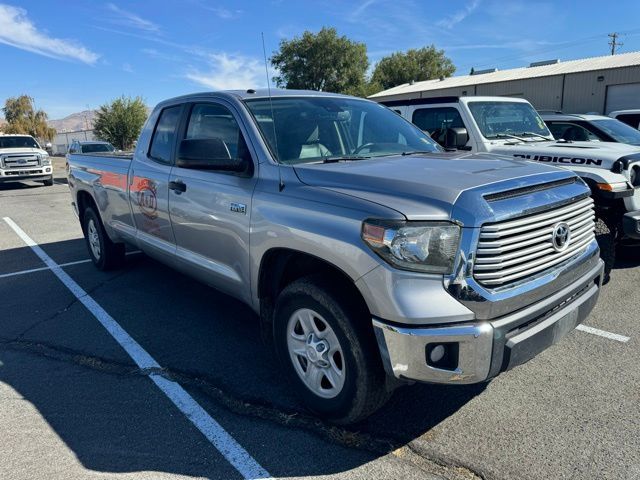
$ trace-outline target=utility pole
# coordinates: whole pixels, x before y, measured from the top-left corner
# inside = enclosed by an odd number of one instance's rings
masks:
[[[616,47],[618,47],[624,45],[622,42],[618,42],[617,39],[619,38],[619,34],[615,32],[607,35],[612,39],[609,43],[609,44],[611,48],[611,55],[615,55],[616,51]]]

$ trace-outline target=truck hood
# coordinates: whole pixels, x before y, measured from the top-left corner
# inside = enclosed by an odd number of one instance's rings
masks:
[[[5,155],[9,154],[13,155],[28,154],[26,155],[35,154],[47,155],[46,151],[41,149],[25,147],[18,148],[0,148],[0,155]]]
[[[629,155],[637,155],[640,162],[640,147],[619,143],[577,142],[563,142],[538,142],[496,145],[491,151],[498,153],[511,156],[518,159],[525,159],[562,166],[580,166],[610,170],[616,160]]]
[[[483,193],[501,191],[574,176],[568,171],[490,154],[468,154],[462,155],[457,154],[394,156],[336,163],[295,165],[294,169],[301,182],[310,186],[325,188],[392,208],[411,220],[448,220],[452,218],[452,212],[455,202],[464,191],[475,190]]]

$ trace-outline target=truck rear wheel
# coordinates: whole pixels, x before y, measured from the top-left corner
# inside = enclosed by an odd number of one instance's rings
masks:
[[[101,270],[110,270],[119,267],[124,263],[125,253],[125,245],[122,243],[114,243],[107,235],[101,220],[92,207],[88,207],[85,211],[83,217],[83,230],[88,249],[91,259],[96,267]]]
[[[273,327],[274,343],[281,362],[306,407],[313,412],[334,422],[344,424],[356,422],[365,418],[383,405],[390,395],[385,386],[385,376],[368,315],[361,311],[328,279],[321,276],[309,276],[295,281],[286,287],[280,294],[276,302]]]
[[[595,225],[595,236],[600,249],[600,256],[605,263],[604,272],[604,277],[603,282],[606,283],[610,280],[610,273],[615,263],[616,253],[617,228],[613,222],[603,217],[597,217]]]

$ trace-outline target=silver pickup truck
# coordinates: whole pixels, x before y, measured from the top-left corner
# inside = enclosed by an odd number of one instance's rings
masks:
[[[553,167],[486,154],[446,153],[423,132],[382,105],[353,97],[302,91],[245,91],[192,94],[162,102],[153,110],[141,134],[134,155],[70,154],[68,182],[94,264],[104,270],[121,264],[126,243],[247,303],[257,312],[304,404],[315,413],[341,423],[358,421],[380,407],[397,385],[413,381],[452,384],[481,383],[531,358],[567,334],[588,315],[597,300],[604,272],[594,235],[594,211],[589,189],[574,173]]]

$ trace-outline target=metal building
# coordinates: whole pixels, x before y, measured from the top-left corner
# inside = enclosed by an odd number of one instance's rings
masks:
[[[405,84],[374,94],[370,98],[377,101],[396,100],[450,96],[509,96],[525,98],[540,110],[559,110],[569,113],[581,113],[596,112],[605,114],[615,110],[640,108],[640,51],[622,54],[567,61],[554,60],[543,62],[535,62],[526,67],[500,71],[496,69],[477,71],[473,74]]]

